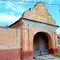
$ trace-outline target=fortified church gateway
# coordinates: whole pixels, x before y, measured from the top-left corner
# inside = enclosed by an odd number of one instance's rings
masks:
[[[45,3],[39,2],[33,7],[35,8],[32,8],[24,12],[23,16],[17,21],[11,25],[7,28],[0,28],[0,59],[3,60],[10,60],[8,59],[13,60],[32,60],[33,58],[33,56],[38,56],[47,54],[51,54],[56,55],[58,52],[57,39],[56,30],[58,26],[56,25],[55,21],[49,13],[48,10],[47,10],[45,5],[43,4]]]

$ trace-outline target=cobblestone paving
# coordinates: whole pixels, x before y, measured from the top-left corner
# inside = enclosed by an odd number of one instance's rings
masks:
[[[42,56],[35,57],[37,58],[32,60],[60,60],[60,58],[55,57],[51,55],[44,55]]]

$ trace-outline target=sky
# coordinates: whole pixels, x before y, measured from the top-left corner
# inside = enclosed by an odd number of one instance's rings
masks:
[[[9,26],[10,25],[16,21],[21,17],[24,12],[30,8],[35,7],[33,6],[37,3],[35,2],[40,2],[41,1],[45,3],[46,7],[47,8],[49,12],[55,20],[56,21],[56,25],[60,26],[60,0],[0,0],[0,26]],[[60,28],[59,28],[56,30],[57,34],[60,34]]]

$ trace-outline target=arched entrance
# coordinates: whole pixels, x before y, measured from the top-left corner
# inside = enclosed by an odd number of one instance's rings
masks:
[[[35,34],[33,41],[33,46],[34,56],[38,56],[48,54],[49,53],[48,48],[49,48],[48,45],[48,38],[46,34],[42,32],[39,32]]]

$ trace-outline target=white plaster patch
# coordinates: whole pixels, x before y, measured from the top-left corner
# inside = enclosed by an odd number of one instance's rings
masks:
[[[33,13],[36,13],[36,10],[33,10]]]
[[[51,18],[51,16],[49,16],[47,17]]]
[[[44,7],[41,7],[41,9],[44,9]]]
[[[44,10],[45,8],[42,6],[40,6],[40,9]]]
[[[43,17],[38,15],[38,19],[42,21],[42,22],[46,21],[46,18]]]
[[[43,17],[40,18],[43,19]]]

